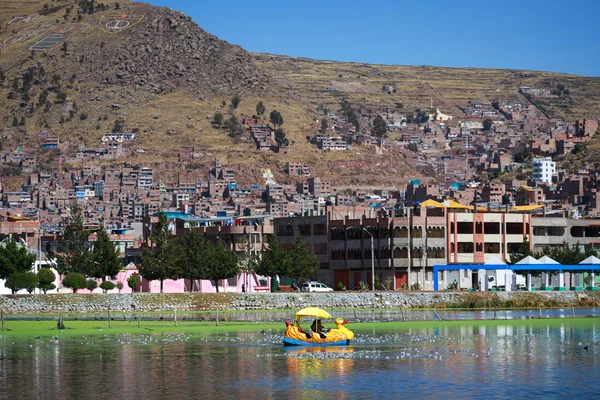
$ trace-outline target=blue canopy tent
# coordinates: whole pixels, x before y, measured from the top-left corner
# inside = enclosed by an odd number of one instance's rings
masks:
[[[439,271],[464,270],[503,270],[507,269],[513,271],[540,271],[544,272],[549,271],[559,271],[559,273],[563,273],[563,271],[580,271],[582,272],[591,271],[593,276],[595,270],[600,270],[600,264],[579,264],[575,265],[547,264],[542,263],[538,264],[515,264],[511,265],[501,264],[458,264],[434,265],[434,290],[439,291]]]

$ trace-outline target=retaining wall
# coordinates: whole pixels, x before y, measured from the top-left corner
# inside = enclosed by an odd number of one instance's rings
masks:
[[[262,294],[238,293],[203,293],[157,294],[142,293],[126,294],[60,294],[12,296],[0,296],[0,308],[6,313],[42,313],[75,312],[120,311],[126,312],[135,311],[157,311],[178,309],[182,311],[205,310],[296,310],[310,305],[327,309],[354,308],[417,308],[436,307],[443,308],[450,304],[459,302],[467,296],[482,296],[496,302],[488,304],[498,306],[507,301],[526,301],[529,307],[543,306],[550,303],[554,306],[580,305],[587,300],[600,301],[597,293],[581,292],[546,292],[534,293],[512,292],[466,294],[459,292],[390,292],[363,293],[335,292],[331,293],[266,293]]]

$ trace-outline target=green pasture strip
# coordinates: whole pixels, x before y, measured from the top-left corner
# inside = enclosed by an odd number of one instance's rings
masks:
[[[107,321],[79,321],[65,320],[66,329],[61,331],[56,328],[56,321],[6,321],[5,326],[6,330],[0,333],[0,338],[21,338],[50,337],[67,338],[79,336],[98,335],[182,334],[217,335],[228,333],[269,331],[274,334],[283,334],[285,327],[284,323],[260,322],[251,323],[241,322],[220,322],[218,327],[214,321],[179,321],[176,327],[173,321],[142,321],[140,328],[136,327],[138,322],[112,321],[109,329]],[[600,318],[558,318],[552,319],[482,320],[385,322],[350,323],[347,327],[358,333],[367,333],[375,331],[409,331],[415,329],[438,328],[461,328],[481,326],[487,327],[504,326],[564,326],[582,328],[600,327]]]
[[[5,331],[0,331],[0,337],[22,337],[33,338],[38,336],[43,337],[51,337],[66,338],[74,336],[91,335],[119,335],[128,334],[137,335],[141,334],[180,333],[215,335],[216,334],[236,332],[254,332],[279,328],[283,333],[285,326],[281,323],[252,323],[220,322],[218,327],[214,321],[208,322],[200,321],[196,322],[180,321],[176,327],[172,321],[142,321],[140,328],[137,327],[137,322],[111,321],[111,329],[106,321],[80,321],[64,320],[65,329],[61,331],[56,328],[56,321],[5,321]]]

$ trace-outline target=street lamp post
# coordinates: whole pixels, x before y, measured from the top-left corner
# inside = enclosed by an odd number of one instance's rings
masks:
[[[365,227],[361,228],[367,233],[370,235],[371,247],[371,262],[372,272],[371,270],[372,276],[372,291],[375,291],[375,270],[374,249],[374,238],[373,234],[369,232]]]

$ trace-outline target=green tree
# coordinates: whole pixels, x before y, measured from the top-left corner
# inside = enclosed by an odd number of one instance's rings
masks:
[[[258,116],[261,116],[265,114],[266,108],[263,102],[264,101],[259,101],[256,106],[256,112]]]
[[[73,203],[71,207],[71,215],[63,234],[63,240],[59,247],[59,251],[56,258],[56,269],[59,274],[64,275],[73,272],[89,276],[94,270],[89,249],[89,244],[88,239],[89,235],[89,231],[84,229],[83,220],[83,212],[81,208],[77,203]]]
[[[321,121],[321,125],[320,134],[324,136],[326,135],[328,126],[328,121],[326,118],[322,118]]]
[[[47,101],[49,92],[48,91],[47,89],[43,89],[40,94],[39,96],[38,103],[40,105],[45,105]]]
[[[241,98],[240,97],[236,95],[231,100],[231,104],[234,109],[236,109],[240,103],[241,102]]]
[[[160,280],[160,291],[162,294],[164,280],[169,279],[178,279],[180,275],[175,265],[177,262],[177,256],[180,249],[175,245],[173,237],[168,228],[168,221],[165,213],[160,212],[158,216],[158,220],[153,226],[152,233],[150,234],[151,248],[143,251],[141,255],[142,262],[139,268],[140,273],[145,279],[152,280]]]
[[[417,152],[418,150],[418,145],[415,143],[410,143],[405,147],[409,150],[413,152]]]
[[[134,293],[139,283],[139,274],[135,273],[134,273],[127,279],[127,283],[128,285],[132,290]]]
[[[379,115],[374,119],[373,123],[373,127],[371,132],[372,136],[376,137],[381,138],[386,134],[387,130],[386,123],[384,119]]]
[[[6,279],[5,283],[5,287],[11,289],[13,295],[15,295],[18,291],[23,289],[22,273],[13,273]]]
[[[224,117],[222,113],[220,112],[215,112],[212,123],[216,125],[220,128],[222,126],[224,119]]]
[[[38,275],[31,271],[19,271],[11,274],[5,282],[5,286],[11,289],[13,295],[20,290],[26,289],[30,295],[38,285]]]
[[[219,242],[211,248],[206,271],[205,279],[212,280],[215,284],[216,290],[218,293],[218,280],[224,280],[233,277],[240,272],[240,268],[237,257],[235,253],[225,248],[224,242]]]
[[[292,246],[290,253],[290,276],[295,279],[296,282],[302,282],[315,276],[320,266],[319,262],[317,261],[316,256],[311,253],[303,242],[300,236],[298,236]]]
[[[86,282],[86,288],[92,292],[94,290],[98,287],[97,281],[94,279],[88,279]]]
[[[87,287],[87,283],[86,279],[84,275],[76,272],[71,272],[66,275],[62,281],[62,285],[73,290],[73,293],[77,293],[78,289],[83,289]]]
[[[104,281],[100,284],[100,288],[104,291],[102,292],[107,293],[108,290],[111,290],[115,288],[115,284],[113,282],[109,281]]]
[[[360,132],[360,126],[356,112],[351,104],[347,99],[343,99],[340,104],[341,106],[341,110],[342,114],[348,122],[353,124],[355,126],[356,132]]]
[[[269,236],[267,243],[267,247],[256,256],[250,259],[249,265],[250,269],[259,275],[273,277],[277,275],[289,275],[291,267],[291,261],[290,254],[282,249],[281,248],[274,236]]]
[[[277,144],[280,148],[288,145],[289,141],[286,137],[285,131],[281,128],[277,128],[275,131],[275,140]]]
[[[429,115],[421,110],[422,109],[416,109],[415,112],[416,114],[414,118],[414,122],[418,124],[424,123],[428,121],[429,119]]]
[[[238,137],[244,133],[244,128],[243,126],[236,117],[232,115],[229,119],[225,121],[224,125],[227,130],[229,131],[228,135],[233,138],[237,138]]]
[[[212,256],[212,245],[203,235],[193,230],[181,239],[181,257],[178,258],[178,269],[180,270],[182,278],[190,280],[190,291],[193,291],[193,280],[206,279],[208,273],[209,261]]]
[[[121,269],[122,265],[119,249],[112,243],[103,225],[96,234],[97,235],[92,252],[91,259],[94,266],[93,273],[89,275],[103,280],[108,276],[113,279],[114,279]]]
[[[4,245],[0,244],[0,279],[7,279],[12,274],[22,272],[30,271],[36,259],[36,255],[29,253],[27,246],[18,244],[14,239],[10,238]]]
[[[52,272],[50,268],[46,267],[42,267],[38,272],[38,288],[42,290],[45,295],[48,290],[52,290],[56,288],[54,284],[56,277],[54,273]]]
[[[275,129],[280,126],[283,125],[284,121],[282,116],[280,112],[276,110],[273,110],[270,114],[270,121],[273,125]]]
[[[526,240],[518,247],[520,248],[516,251],[511,251],[509,254],[509,263],[511,264],[515,264],[519,261],[529,256],[536,257],[534,253],[530,248],[530,244],[528,240]]]
[[[120,119],[116,119],[118,120],[115,120],[114,125],[112,131],[114,133],[122,133],[124,129],[124,125],[123,127],[124,121]]]
[[[23,289],[27,290],[28,294],[32,294],[34,290],[38,285],[39,283],[38,275],[32,271],[28,271],[20,273],[22,275]]]
[[[484,131],[488,131],[492,129],[493,124],[492,120],[488,118],[485,118],[483,122],[483,129]]]

